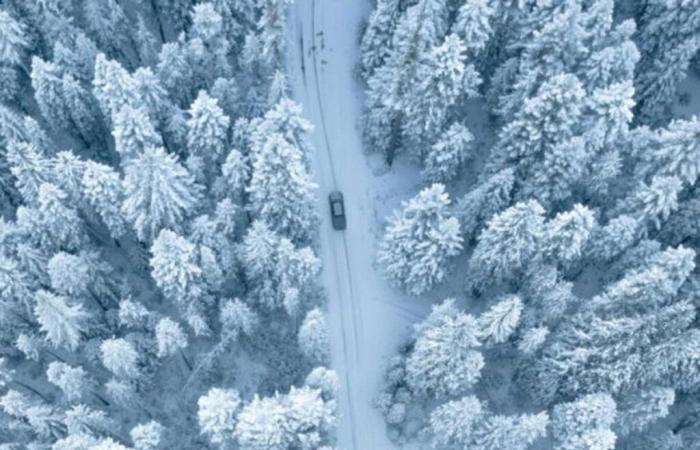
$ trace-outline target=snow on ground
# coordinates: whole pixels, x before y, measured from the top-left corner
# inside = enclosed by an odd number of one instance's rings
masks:
[[[678,85],[677,99],[672,109],[673,117],[675,118],[686,119],[698,114],[700,111],[700,76],[690,70],[688,76]]]
[[[353,77],[354,64],[357,60],[359,24],[370,10],[370,5],[365,0],[298,0],[292,8],[289,24],[288,64],[294,99],[303,105],[305,116],[316,126],[312,138],[316,149],[312,159],[314,175],[319,186],[319,209],[321,217],[321,256],[325,265],[321,281],[329,296],[328,314],[332,347],[332,365],[341,378],[339,438],[338,447],[345,450],[395,449],[386,436],[384,420],[371,404],[381,384],[386,359],[392,356],[411,330],[411,325],[425,316],[430,308],[430,299],[408,297],[388,284],[375,266],[376,242],[381,234],[384,218],[405,199],[415,194],[420,188],[417,167],[397,163],[390,171],[382,170],[381,158],[363,151],[359,123],[362,107],[362,88]],[[330,221],[327,195],[334,189],[343,191],[349,228],[343,232],[333,230]]]

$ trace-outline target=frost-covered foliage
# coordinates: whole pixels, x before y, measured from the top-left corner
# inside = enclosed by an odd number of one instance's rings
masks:
[[[320,448],[334,444],[336,382],[333,373],[321,366],[329,363],[329,346],[322,294],[315,281],[321,264],[315,253],[317,236],[316,193],[309,169],[311,127],[288,94],[284,68],[288,0],[19,1],[0,1],[0,354],[0,448],[69,450],[273,448],[282,449]]]
[[[503,1],[377,0],[363,31],[358,72],[365,84],[366,104],[362,125],[367,148],[381,153],[390,167],[398,157],[421,166],[419,194],[388,222],[377,255],[391,281],[413,294],[441,298],[444,292],[459,299],[436,306],[387,367],[386,382],[377,400],[393,438],[401,445],[415,439],[419,448],[472,449],[497,448],[614,449],[676,449],[697,447],[700,430],[696,393],[700,387],[700,360],[695,350],[700,334],[697,318],[698,189],[700,128],[696,74],[689,69],[700,60],[700,3],[696,1]],[[423,221],[426,192],[436,192],[436,181],[442,201],[430,221]],[[443,223],[455,219],[460,223],[448,246],[435,247]]]
[[[405,203],[402,209],[390,221],[383,239],[379,247],[378,260],[385,268],[386,275],[410,293],[416,295],[420,294],[445,280],[449,259],[458,254],[462,247],[462,240],[458,220],[449,216],[448,209],[451,201],[442,184],[434,184],[419,193],[416,197]]]

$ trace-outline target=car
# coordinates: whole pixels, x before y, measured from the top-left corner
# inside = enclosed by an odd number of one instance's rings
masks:
[[[347,224],[346,219],[343,195],[340,191],[334,191],[329,194],[330,211],[331,213],[332,225],[335,230],[342,230],[346,229]]]

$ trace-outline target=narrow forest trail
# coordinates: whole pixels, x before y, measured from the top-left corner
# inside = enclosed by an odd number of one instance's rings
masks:
[[[358,125],[361,112],[361,88],[352,76],[358,53],[358,26],[370,7],[364,0],[297,0],[291,9],[288,30],[288,62],[290,82],[295,100],[303,106],[305,117],[316,126],[312,136],[315,152],[312,156],[312,169],[319,188],[319,211],[321,218],[321,256],[324,266],[321,280],[329,296],[328,312],[333,366],[340,378],[338,448],[345,450],[383,450],[396,448],[387,438],[385,424],[381,415],[373,406],[373,400],[379,389],[386,361],[396,350],[412,324],[424,316],[428,306],[391,288],[374,268],[378,218],[384,214],[383,199],[398,192],[410,177],[390,172],[381,176],[374,175],[368,158],[362,150],[362,140]],[[327,195],[336,188],[344,193],[348,226],[345,232],[334,231],[331,225]]]

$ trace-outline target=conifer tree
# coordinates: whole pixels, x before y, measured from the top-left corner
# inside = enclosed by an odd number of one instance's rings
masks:
[[[558,214],[546,224],[545,236],[543,244],[546,248],[545,252],[549,254],[555,260],[564,265],[572,262],[582,257],[588,240],[596,223],[593,211],[580,204],[576,204],[570,211],[563,212]]]
[[[87,239],[83,222],[75,209],[68,207],[68,197],[66,193],[52,184],[44,183],[39,187],[38,200],[38,205],[37,209],[20,207],[17,212],[17,222],[27,235],[29,242],[34,242],[45,251],[58,250],[78,250]]]
[[[459,8],[456,19],[451,28],[452,32],[458,34],[464,41],[466,47],[470,53],[476,54],[484,50],[494,31],[491,24],[498,9],[487,0],[478,0],[476,1],[464,2]]]
[[[477,233],[488,219],[504,209],[511,203],[513,187],[515,182],[514,172],[513,168],[506,168],[493,175],[461,198],[457,203],[455,209],[455,215],[459,220],[464,237],[467,242],[475,238]]]
[[[449,108],[454,105],[464,89],[470,90],[473,94],[478,83],[478,76],[475,84],[465,80],[465,51],[465,45],[457,35],[452,34],[447,36],[442,44],[431,49],[418,70],[417,77],[419,81],[406,98],[402,108],[405,119],[402,124],[402,131],[409,145],[415,145],[421,148],[425,145],[434,142],[445,124]]]
[[[122,211],[125,217],[133,226],[140,240],[149,241],[155,237],[161,228],[168,227],[178,228],[185,217],[191,214],[199,198],[199,187],[185,168],[180,165],[175,156],[166,153],[164,149],[159,147],[152,147],[144,150],[142,154],[130,160],[125,169],[124,187],[125,195]]]
[[[176,322],[169,318],[163,318],[158,323],[155,328],[157,347],[157,356],[162,358],[170,356],[176,352],[180,351],[188,345],[187,337],[181,326]]]
[[[299,388],[292,387],[288,394],[261,398],[256,395],[251,402],[244,406],[237,418],[235,434],[240,446],[253,450],[281,450],[289,448],[319,448],[327,441],[329,429],[334,422],[335,414],[335,402],[331,400],[325,400],[320,390],[306,386]]]
[[[511,337],[519,323],[523,308],[522,300],[516,296],[509,296],[501,300],[479,316],[478,320],[480,328],[480,337],[483,341],[497,344],[505,342]]]
[[[258,21],[257,26],[261,44],[261,59],[265,61],[268,65],[273,66],[283,60],[283,52],[286,41],[285,37],[286,25],[287,7],[291,4],[290,0],[263,0],[260,5],[261,12]]]
[[[633,394],[622,399],[618,406],[618,414],[615,429],[619,435],[624,436],[634,432],[638,432],[642,431],[655,421],[666,417],[669,413],[669,408],[674,404],[676,396],[673,388],[657,387],[652,387]]]
[[[201,157],[210,163],[219,159],[227,151],[228,131],[230,120],[219,106],[217,100],[209,96],[206,91],[200,91],[197,97],[190,107],[189,114],[187,136],[188,149],[191,154]]]
[[[16,189],[22,196],[25,202],[31,204],[37,202],[40,186],[49,180],[49,167],[50,163],[33,144],[27,142],[11,141],[7,147],[7,152],[6,157],[10,167],[10,172],[14,178],[14,184]]]
[[[103,340],[100,346],[100,357],[103,365],[117,377],[128,379],[137,379],[140,375],[139,361],[140,357],[139,354],[132,343],[122,338],[111,338]]]
[[[23,59],[24,53],[29,45],[26,32],[22,24],[19,22],[6,11],[2,10],[0,13],[0,64],[12,66],[21,64]]]
[[[375,7],[369,17],[367,27],[364,32],[360,45],[360,55],[361,72],[362,76],[365,80],[369,78],[379,66],[383,65],[391,53],[391,47],[392,35],[397,23],[400,13],[399,6],[401,1],[397,0],[378,0]]]
[[[75,403],[81,401],[94,386],[94,382],[85,370],[80,366],[74,367],[59,361],[53,361],[48,365],[46,373],[48,381],[60,388],[68,402]]]
[[[203,296],[203,274],[197,256],[196,247],[183,237],[168,229],[162,229],[153,243],[151,250],[152,256],[150,263],[152,269],[151,273],[156,283],[167,296],[178,302],[190,301]]]
[[[449,299],[434,307],[425,322],[416,328],[416,341],[406,363],[406,380],[411,389],[418,394],[440,397],[448,397],[462,393],[478,381],[485,360],[478,349],[481,345],[479,338],[480,333],[478,321],[473,316],[459,312],[453,299]]]
[[[688,185],[694,184],[700,173],[700,167],[697,162],[700,155],[700,146],[698,138],[700,134],[700,119],[697,115],[687,120],[674,120],[665,128],[653,134],[649,143],[645,147],[646,151],[640,150],[637,156],[640,160],[637,169],[639,176],[659,175],[670,176],[675,176]]]
[[[96,99],[108,124],[112,124],[113,117],[125,106],[135,104],[137,87],[135,81],[119,62],[113,60],[109,60],[103,53],[98,53],[95,59],[93,90]]]
[[[385,154],[388,162],[392,161],[398,146],[398,136],[401,130],[405,105],[409,102],[420,77],[419,73],[425,62],[426,53],[441,41],[446,31],[447,7],[443,0],[422,0],[408,8],[398,21],[392,40],[391,52],[388,56],[386,64],[377,69],[372,77],[368,79],[368,110],[365,120],[365,137],[372,147]]]
[[[438,182],[444,182],[449,181],[455,177],[465,161],[472,157],[472,141],[475,139],[467,127],[458,122],[455,122],[442,132],[436,142],[430,146],[423,157],[423,166],[422,175],[427,181]]]
[[[474,282],[478,285],[487,281],[492,283],[498,280],[509,279],[522,271],[541,251],[541,241],[544,230],[544,210],[541,205],[533,200],[526,202],[521,202],[492,217],[480,235],[470,261],[470,268],[473,274]]]
[[[113,117],[113,127],[112,134],[114,137],[116,150],[120,156],[122,165],[127,165],[130,160],[141,156],[145,153],[146,149],[158,147],[162,147],[163,144],[161,135],[157,132],[148,115],[146,109],[142,107],[138,108],[133,107],[127,104],[117,111]]]
[[[72,125],[70,115],[70,110],[63,93],[63,85],[59,69],[53,63],[47,62],[36,56],[32,58],[32,69],[31,76],[35,99],[44,118],[57,130],[65,129]]]
[[[473,448],[480,450],[496,450],[504,448],[516,450],[526,450],[535,441],[539,438],[545,435],[549,422],[549,415],[545,412],[537,414],[526,414],[518,416],[514,416],[492,415],[486,418],[479,428],[476,429]]]
[[[448,261],[462,250],[462,240],[457,220],[449,216],[447,209],[451,201],[442,184],[434,184],[419,193],[416,197],[405,203],[401,212],[396,214],[389,224],[379,247],[378,260],[384,265],[386,275],[413,295],[419,295],[445,280]]]
[[[135,446],[136,450],[160,450],[165,444],[165,436],[166,428],[156,421],[152,420],[150,422],[139,424],[132,428],[129,434]]]
[[[639,21],[639,30],[637,38],[642,57],[637,67],[635,84],[639,87],[637,94],[643,121],[653,121],[659,119],[659,114],[667,104],[669,98],[674,96],[677,84],[684,76],[690,60],[700,47],[700,35],[698,31],[700,24],[699,3],[695,0],[684,2],[665,2],[653,0],[646,3]]]
[[[653,62],[653,66],[648,68],[646,72],[641,72],[637,78],[637,114],[641,123],[656,123],[664,114],[670,106],[678,85],[686,76],[691,58],[700,50],[700,33],[681,43],[675,48],[671,48],[665,53],[657,57],[658,59]]]
[[[83,5],[83,12],[86,18],[85,25],[101,48],[110,49],[110,53],[124,55],[122,48],[133,43],[132,32],[132,28],[126,13],[120,4],[115,0],[87,0]]]
[[[254,215],[274,227],[274,229],[297,240],[307,240],[309,231],[314,229],[317,221],[314,193],[316,187],[307,170],[303,151],[278,133],[268,137],[258,150],[257,148],[252,156],[250,183],[247,188],[250,201],[250,207]]]
[[[70,350],[75,350],[78,346],[85,328],[85,322],[89,316],[79,304],[71,304],[66,297],[58,296],[46,291],[39,291],[35,294],[36,304],[34,308],[34,313],[38,322],[39,322],[41,331],[46,334],[46,338],[50,344],[56,347],[64,347]]]
[[[677,209],[678,205],[678,197],[683,186],[681,180],[675,176],[659,176],[653,177],[650,183],[641,182],[638,187],[619,203],[616,212],[631,215],[643,223],[649,223],[658,229],[664,221],[668,219],[671,213]]]
[[[157,61],[158,47],[159,45],[156,38],[147,27],[144,17],[139,14],[135,38],[136,46],[140,62],[142,66],[154,66]]]
[[[237,391],[229,389],[212,388],[206,394],[201,396],[198,401],[198,419],[201,432],[208,435],[212,443],[222,445],[231,444],[234,440],[234,434],[236,427],[236,417],[242,405],[242,401]]]
[[[110,233],[113,238],[118,238],[123,235],[126,229],[126,224],[120,208],[123,200],[124,192],[122,184],[118,174],[113,169],[106,165],[91,161],[86,161],[84,165],[83,177],[81,181],[81,186],[82,196],[107,227]]]
[[[672,345],[682,339],[692,342],[692,335],[683,336],[696,314],[694,307],[684,299],[676,297],[680,288],[694,267],[694,251],[680,247],[667,249],[654,255],[640,267],[628,270],[624,277],[608,286],[603,293],[593,298],[584,309],[570,318],[544,351],[543,356],[525,369],[527,386],[545,401],[559,393],[591,393],[601,391],[613,394],[624,393],[650,384],[693,376],[693,370],[679,369],[679,365],[688,364],[694,357],[679,348],[669,352]],[[553,392],[538,392],[542,389]]]
[[[283,308],[291,315],[297,314],[303,297],[303,293],[308,289],[311,282],[320,269],[320,261],[309,247],[297,248],[289,239],[281,237],[271,230],[264,222],[256,221],[250,227],[242,245],[240,257],[246,269],[246,278],[251,283],[253,298],[268,308]]]
[[[431,412],[429,420],[431,434],[432,434],[433,445],[437,448],[452,446],[464,448],[470,445],[476,428],[484,418],[487,413],[482,402],[478,400],[475,396],[469,395],[457,400],[452,400],[444,403]]]
[[[616,435],[610,430],[616,419],[617,411],[615,401],[608,394],[592,394],[582,397],[573,402],[560,404],[555,406],[552,415],[552,433],[555,440],[555,448],[563,450],[581,450],[593,448],[604,450],[611,450],[615,447]]]
[[[314,308],[307,313],[299,330],[298,337],[299,344],[303,353],[313,362],[319,364],[327,363],[329,359],[329,351],[330,343],[328,333],[326,317],[320,309]]]
[[[64,102],[69,112],[69,116],[77,134],[81,139],[89,145],[96,144],[102,144],[104,140],[105,130],[102,116],[94,96],[87,90],[75,79],[69,75],[63,75],[62,82],[62,89],[64,98]]]

